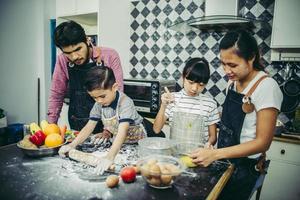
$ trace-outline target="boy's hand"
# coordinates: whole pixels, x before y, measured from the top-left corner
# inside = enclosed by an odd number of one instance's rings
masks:
[[[95,169],[95,173],[98,175],[102,175],[105,171],[109,169],[109,168],[113,163],[113,161],[105,157],[101,158],[98,161],[98,163]]]
[[[109,137],[110,139],[112,134],[107,130],[105,128],[102,133],[94,134],[96,135],[91,136],[91,143],[95,144],[96,145],[102,144],[103,143],[105,144],[109,139]]]
[[[165,92],[166,93],[162,94],[161,99],[162,105],[167,105],[174,102],[174,95],[170,93],[167,87],[164,87]]]
[[[74,148],[69,144],[68,145],[64,145],[60,148],[58,152],[60,157],[66,157],[66,154],[72,149]]]

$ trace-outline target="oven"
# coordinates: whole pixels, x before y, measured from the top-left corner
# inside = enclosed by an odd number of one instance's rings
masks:
[[[159,110],[160,106],[161,96],[164,90],[164,86],[168,88],[170,92],[174,92],[176,87],[176,81],[174,80],[168,80],[146,79],[124,79],[124,93],[130,97],[134,102],[134,104],[137,110],[143,117],[147,117],[154,118]]]

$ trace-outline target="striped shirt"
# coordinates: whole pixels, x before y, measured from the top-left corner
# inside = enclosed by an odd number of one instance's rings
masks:
[[[214,99],[206,95],[201,93],[197,96],[193,97],[187,95],[183,88],[181,91],[172,93],[173,94],[175,98],[175,102],[168,105],[165,112],[165,115],[169,120],[171,123],[173,120],[173,115],[176,110],[187,113],[200,115],[204,120],[204,132],[207,139],[208,137],[208,126],[216,123],[220,121],[220,118],[217,106],[217,104]]]

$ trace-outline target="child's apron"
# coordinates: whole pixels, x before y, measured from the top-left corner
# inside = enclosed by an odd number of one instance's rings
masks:
[[[109,131],[113,134],[113,140],[114,140],[118,132],[119,122],[119,108],[120,104],[123,99],[124,96],[120,97],[119,96],[118,104],[116,108],[116,115],[112,117],[108,118],[105,118],[103,114],[103,107],[102,110],[102,115],[101,119],[105,129]],[[143,139],[147,135],[144,127],[141,122],[141,124],[137,125],[131,125],[130,124],[125,142],[130,144],[139,142],[138,141],[138,140]]]
[[[190,114],[192,113],[182,111],[177,104],[179,105],[181,98],[182,100],[182,95],[181,97],[177,103],[175,101],[175,106],[173,114],[173,119],[171,123],[170,130],[170,138],[178,141],[179,142],[196,142],[204,144],[207,142],[206,140],[204,129],[205,125],[203,116],[199,114]],[[189,109],[192,111],[193,107]]]

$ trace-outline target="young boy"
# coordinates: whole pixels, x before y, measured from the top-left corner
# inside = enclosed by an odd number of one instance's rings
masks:
[[[73,142],[60,148],[59,153],[60,156],[64,157],[67,152],[74,148],[79,144],[85,141],[93,131],[98,121],[101,120],[104,126],[103,137],[109,137],[109,133],[113,134],[114,140],[108,154],[102,159],[101,159],[96,168],[97,174],[102,174],[105,170],[109,168],[121,147],[124,142],[129,143],[135,143],[146,136],[146,132],[143,126],[143,119],[137,112],[131,99],[123,93],[118,90],[118,85],[116,82],[112,69],[105,67],[97,67],[88,72],[85,84],[85,86],[90,96],[96,101],[90,113],[89,121],[87,123]]]
[[[216,127],[216,123],[220,120],[216,102],[210,97],[201,93],[208,81],[210,76],[210,72],[208,62],[203,58],[191,58],[186,64],[183,70],[182,79],[183,77],[183,89],[178,92],[171,93],[166,89],[166,93],[163,94],[161,98],[161,106],[154,123],[153,128],[154,132],[159,133],[168,118],[171,123],[171,138],[182,141],[192,141],[202,143],[206,143],[207,148],[216,143],[217,138]],[[196,127],[195,126],[204,128],[202,130],[196,129],[192,130],[189,135],[189,128]],[[179,125],[173,124],[175,123],[181,123]],[[190,119],[190,124],[187,123]],[[182,129],[181,131],[177,129]]]

